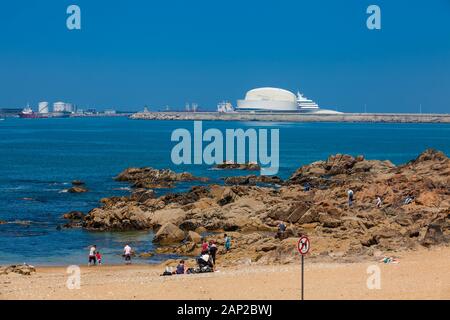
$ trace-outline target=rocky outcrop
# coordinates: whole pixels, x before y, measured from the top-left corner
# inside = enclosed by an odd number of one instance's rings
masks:
[[[258,171],[261,169],[260,165],[256,163],[239,163],[229,162],[225,162],[220,164],[215,165],[215,168],[219,169],[238,170]]]
[[[64,219],[71,220],[82,220],[84,218],[85,214],[83,212],[77,211],[72,211],[67,213],[62,216]]]
[[[145,230],[152,227],[151,220],[152,216],[151,212],[144,211],[134,203],[130,203],[127,201],[123,202],[118,202],[117,204],[94,209],[89,212],[84,219],[82,224],[84,228],[92,230],[107,231]]]
[[[57,228],[59,229],[63,228],[67,229],[74,228],[78,228],[82,227],[83,223],[83,218],[84,220],[85,215],[83,212],[77,211],[72,211],[67,213],[62,216],[63,219],[69,220],[69,222],[62,225]]]
[[[74,186],[70,188],[67,191],[67,192],[72,193],[84,193],[88,192],[88,189],[82,186]]]
[[[395,166],[388,161],[368,160],[361,156],[339,155],[301,167],[284,183],[275,188],[268,185],[253,185],[238,177],[231,185],[196,186],[187,192],[168,194],[158,197],[146,189],[136,190],[130,197],[115,197],[102,200],[102,207],[92,210],[83,220],[83,227],[98,230],[121,230],[156,229],[155,242],[171,246],[158,248],[160,252],[169,253],[192,254],[197,253],[199,238],[208,233],[219,233],[212,237],[221,245],[224,232],[233,235],[233,248],[227,255],[227,263],[241,263],[249,260],[253,263],[286,263],[293,259],[290,253],[299,235],[306,234],[314,241],[312,256],[334,259],[350,259],[354,257],[369,256],[380,251],[396,251],[445,244],[450,240],[450,213],[450,160],[442,153],[432,150],[427,150],[414,160],[403,165]],[[276,239],[277,227],[281,220],[289,227],[285,234]],[[347,192],[350,188],[354,191],[354,202],[352,207],[347,204]],[[376,197],[382,198],[381,207],[376,206]]]
[[[278,185],[283,183],[282,179],[276,176],[263,176],[250,175],[246,176],[240,176],[228,177],[224,179],[225,184],[230,185],[247,185],[268,184],[278,184]]]
[[[161,170],[147,167],[145,168],[129,168],[124,171],[118,175],[115,179],[117,181],[122,181],[129,182],[136,188],[145,188],[149,189],[156,188],[169,188],[173,187],[176,182],[189,181],[207,181],[207,178],[201,178],[195,177],[191,174],[186,172],[181,173],[177,173],[171,170],[167,169]]]
[[[6,267],[0,267],[0,275],[7,275],[11,273],[13,273],[21,275],[31,275],[31,274],[36,272],[36,268],[30,265],[24,264],[22,265],[13,265]]]

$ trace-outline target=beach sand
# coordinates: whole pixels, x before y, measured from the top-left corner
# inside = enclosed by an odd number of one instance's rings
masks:
[[[188,275],[165,277],[158,276],[164,271],[164,266],[133,265],[121,266],[81,267],[81,288],[69,290],[66,285],[67,278],[66,267],[46,267],[38,268],[36,273],[30,276],[12,275],[0,275],[0,300],[11,299],[175,299],[276,299],[291,300],[300,298],[300,265],[266,266],[248,266],[221,268],[215,274]],[[385,264],[372,261],[353,263],[312,263],[305,259],[305,299],[450,299],[450,248],[445,247],[394,254],[399,258],[399,264]],[[371,276],[367,272],[367,268],[372,265],[379,266],[381,273],[381,289],[367,289],[367,279]]]

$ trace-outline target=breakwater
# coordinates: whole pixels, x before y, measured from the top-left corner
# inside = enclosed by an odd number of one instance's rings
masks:
[[[199,120],[222,121],[263,121],[286,122],[375,122],[398,123],[450,123],[450,114],[397,114],[365,113],[320,114],[284,113],[229,113],[207,112],[142,112],[133,114],[129,119],[140,120]]]

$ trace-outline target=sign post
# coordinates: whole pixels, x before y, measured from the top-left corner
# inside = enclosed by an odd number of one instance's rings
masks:
[[[310,248],[310,243],[309,239],[305,236],[303,236],[299,239],[298,243],[297,248],[299,252],[301,255],[301,300],[304,300],[304,256],[309,252]]]

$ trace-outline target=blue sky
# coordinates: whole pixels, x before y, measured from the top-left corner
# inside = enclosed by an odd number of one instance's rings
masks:
[[[93,0],[52,1],[48,0],[22,1],[3,2],[0,8],[0,107],[20,107],[28,102],[34,105],[39,101],[67,101],[85,107],[128,109],[140,110],[145,105],[157,108],[166,105],[182,108],[186,102],[196,102],[203,108],[215,108],[219,101],[226,99],[234,103],[250,89],[261,86],[276,86],[295,91],[299,89],[322,106],[349,112],[362,112],[366,103],[368,112],[418,112],[420,103],[424,112],[450,112],[450,0],[411,1],[403,0],[341,0],[313,1],[291,0],[232,0],[222,1],[200,0],[119,1]],[[382,12],[382,31],[371,31],[366,28],[366,8],[371,4],[380,5]],[[66,9],[71,4],[80,5],[82,15],[82,31],[69,31],[66,27]]]

